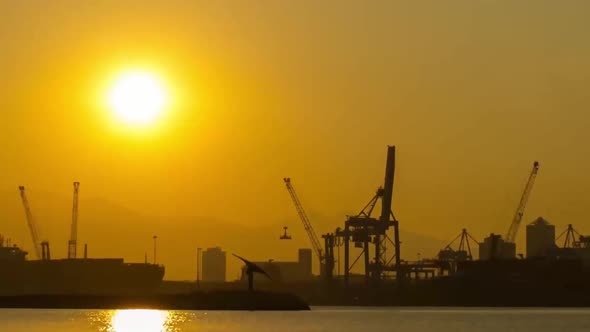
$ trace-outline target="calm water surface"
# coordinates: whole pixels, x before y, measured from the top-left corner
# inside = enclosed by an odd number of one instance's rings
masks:
[[[315,308],[310,312],[216,312],[192,311],[123,310],[10,310],[0,309],[0,331],[21,332],[79,332],[92,331],[115,332],[164,332],[197,331],[201,332],[218,331],[255,332],[268,331],[292,332],[307,331],[336,331],[340,332],[359,331],[443,331],[464,332],[492,331],[496,332],[527,331],[541,332],[558,331],[563,332],[590,331],[590,309],[459,309],[415,308],[392,309],[370,308]]]

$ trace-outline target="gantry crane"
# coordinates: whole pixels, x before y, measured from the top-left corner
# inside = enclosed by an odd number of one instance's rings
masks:
[[[76,259],[77,241],[77,233],[78,211],[78,197],[80,182],[73,182],[73,199],[72,218],[70,238],[68,242],[68,259]]]
[[[565,237],[562,248],[580,248],[581,245],[579,240],[577,239],[583,239],[584,237],[578,232],[573,228],[572,224],[568,224],[568,225],[567,229],[560,234],[555,240],[556,242],[559,241],[565,234]]]
[[[24,186],[19,186],[20,194],[25,212],[28,226],[33,244],[34,249],[37,259],[42,259],[41,250],[41,242],[39,241],[39,237],[36,223],[31,211],[28,200],[26,195]]]
[[[516,238],[517,233],[523,217],[525,208],[534,184],[539,168],[539,163],[535,160],[533,167],[516,211],[508,231],[504,240],[509,243],[514,243]]]
[[[325,261],[321,245],[318,237],[297,195],[293,186],[290,178],[284,178],[284,181],[300,218],[307,233],[314,251],[320,262],[320,273],[324,273],[323,272]]]
[[[462,232],[445,247],[441,250],[439,252],[438,256],[439,260],[446,261],[455,260],[453,261],[473,260],[472,251],[472,246],[471,241],[475,245],[479,244],[477,240],[465,229],[463,229]],[[453,244],[457,242],[458,239],[459,245],[457,250],[453,249]]]

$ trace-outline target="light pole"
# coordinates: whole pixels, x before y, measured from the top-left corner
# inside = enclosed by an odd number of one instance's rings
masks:
[[[157,238],[158,238],[155,234],[153,237],[153,251],[154,251],[153,255],[154,266],[157,262]]]
[[[200,262],[201,252],[202,248],[198,247],[200,248],[197,248],[197,288],[200,288]]]

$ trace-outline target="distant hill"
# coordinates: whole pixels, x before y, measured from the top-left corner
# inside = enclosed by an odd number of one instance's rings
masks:
[[[142,262],[147,254],[149,260],[153,261],[153,235],[158,235],[157,261],[166,265],[167,270],[166,279],[191,280],[196,278],[196,248],[219,246],[230,253],[236,253],[254,260],[296,260],[298,247],[309,247],[309,242],[305,232],[297,219],[289,222],[289,231],[294,239],[289,241],[279,240],[283,225],[278,223],[274,226],[259,220],[242,220],[228,221],[206,216],[147,216],[107,200],[98,198],[81,198],[80,203],[78,244],[79,257],[83,252],[83,244],[88,243],[90,257],[122,257],[129,261]],[[71,197],[63,197],[51,193],[30,191],[29,196],[32,209],[40,229],[41,236],[50,241],[53,257],[65,257],[67,252],[67,241],[69,237],[71,214]],[[0,193],[0,232],[31,253],[29,258],[34,258],[31,241],[18,191],[12,193],[4,192]],[[423,258],[432,256],[445,245],[444,241],[423,236],[401,229],[402,257],[409,260],[415,260],[419,252]],[[240,263],[228,255],[228,279],[235,279],[239,273]],[[342,218],[332,218],[328,222],[336,227],[341,224]]]

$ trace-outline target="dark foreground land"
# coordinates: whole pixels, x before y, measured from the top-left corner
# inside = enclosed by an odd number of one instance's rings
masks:
[[[416,284],[402,285],[385,285],[378,287],[353,286],[348,288],[340,287],[323,287],[322,291],[311,292],[306,289],[291,289],[311,305],[348,306],[417,306],[440,307],[590,307],[590,286],[570,285],[557,285],[544,282],[539,283],[491,282],[440,280],[438,281],[427,281]]]
[[[474,279],[442,278],[434,280],[408,281],[402,284],[397,284],[390,281],[377,285],[354,284],[347,287],[338,282],[328,283],[320,281],[311,283],[280,285],[260,285],[259,289],[263,289],[268,292],[275,293],[287,292],[295,294],[304,301],[313,306],[405,306],[450,307],[590,307],[590,283],[582,282],[559,282],[555,280],[549,280],[545,274],[536,281],[508,281],[496,279]],[[214,287],[224,287],[218,284]]]
[[[147,295],[36,295],[0,296],[0,308],[86,309],[151,309],[176,310],[309,310],[309,305],[295,295],[285,293],[249,291],[218,291],[216,292],[202,292],[187,294]]]

